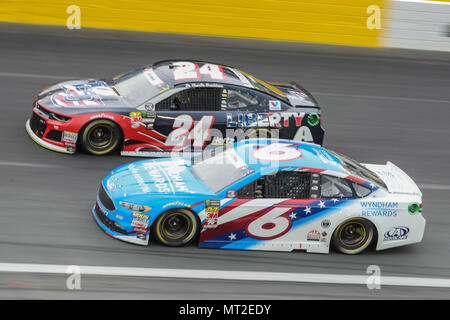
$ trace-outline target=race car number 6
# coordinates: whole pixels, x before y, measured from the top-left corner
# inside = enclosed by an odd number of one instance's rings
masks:
[[[252,152],[251,156],[255,159],[261,161],[291,161],[302,157],[303,153],[293,146],[297,146],[297,144],[282,143],[271,143],[267,145]]]
[[[279,237],[284,234],[290,229],[292,224],[291,220],[283,215],[288,212],[292,208],[280,207],[275,207],[264,214],[255,218],[249,222],[246,228],[246,233],[253,238],[265,240],[271,239]]]

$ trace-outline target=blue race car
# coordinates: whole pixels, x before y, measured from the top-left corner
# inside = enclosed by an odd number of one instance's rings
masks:
[[[363,165],[347,157],[314,144],[284,140],[252,140],[243,141],[209,150],[200,155],[188,158],[169,158],[138,161],[116,168],[102,181],[93,213],[95,221],[110,237],[136,244],[149,245],[150,236],[166,246],[181,246],[197,240],[200,247],[208,248],[290,251],[295,250],[305,250],[309,252],[328,253],[331,246],[344,253],[355,254],[363,251],[373,242],[378,250],[420,242],[424,234],[425,220],[422,215],[422,203],[421,192],[409,176],[390,162],[385,165]]]

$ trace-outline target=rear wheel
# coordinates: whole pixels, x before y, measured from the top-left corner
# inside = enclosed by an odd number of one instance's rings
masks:
[[[347,254],[357,254],[362,252],[369,246],[371,242],[374,237],[374,230],[373,225],[368,221],[363,219],[355,218],[343,222],[337,227],[333,234],[332,242],[335,248],[341,252]]]
[[[165,245],[174,247],[187,245],[189,243],[195,238],[199,230],[199,222],[195,214],[186,209],[173,209],[161,214],[152,225],[152,232],[157,241]]]
[[[88,123],[82,131],[81,136],[81,147],[87,152],[96,155],[105,155],[114,151],[119,146],[121,137],[121,132],[117,124],[109,120],[104,119],[100,119]]]

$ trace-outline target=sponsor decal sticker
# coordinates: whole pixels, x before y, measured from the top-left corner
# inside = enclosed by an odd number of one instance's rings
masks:
[[[204,226],[205,229],[212,229],[217,227],[220,207],[220,201],[218,200],[206,200],[205,202],[205,206],[206,220]]]
[[[313,230],[309,232],[308,231],[307,237],[307,241],[319,241],[321,237],[321,233],[317,230]]]
[[[293,119],[296,127],[301,127],[301,122],[304,116],[304,113],[289,112],[285,112],[261,113],[255,113],[249,112],[247,113],[239,113],[235,114],[231,113],[227,113],[226,118],[228,128],[236,128],[259,127],[274,127],[276,128],[289,127],[290,123],[290,119]]]
[[[403,240],[407,239],[410,230],[408,227],[402,226],[397,226],[399,227],[394,227],[388,230],[384,235],[384,241]]]
[[[140,112],[132,112],[130,113],[129,114],[130,119],[131,117],[132,122],[141,122],[142,120],[142,113]]]
[[[237,192],[234,190],[228,190],[227,193],[227,198],[235,198],[237,196]]]
[[[153,103],[148,103],[146,104],[145,105],[145,110],[150,111],[155,111],[155,107]]]
[[[133,163],[129,165],[128,168],[133,175],[136,181],[139,185],[143,193],[149,193],[150,191],[150,189],[146,183],[145,185],[145,182],[141,175],[140,176],[139,171]]]
[[[186,168],[183,164],[185,162],[171,162],[169,161],[167,162],[143,163],[142,165],[149,175],[154,183],[154,185],[158,192],[163,193],[187,192],[191,192],[187,184],[182,175],[182,173]]]
[[[416,214],[416,213],[420,212],[421,208],[421,205],[418,203],[412,203],[408,205],[408,212],[412,215]]]
[[[312,113],[307,116],[307,122],[310,126],[314,126],[318,125],[320,121],[320,117],[319,116],[317,113]]]
[[[147,228],[149,221],[149,216],[147,215],[142,214],[138,213],[133,213],[133,219],[131,225],[132,226],[134,227]]]
[[[100,105],[104,104],[100,97],[93,89],[94,88],[104,87],[108,88],[105,82],[101,81],[98,81],[93,83],[85,83],[70,85],[62,85],[61,87],[64,91],[52,95],[51,100],[53,104],[65,107],[68,106],[81,106]]]
[[[70,143],[74,144],[76,143],[78,134],[74,132],[64,131],[62,141],[66,143]]]
[[[322,228],[327,229],[325,228],[329,228],[331,224],[330,220],[326,219],[324,220],[322,220],[321,224]]]
[[[168,207],[188,207],[189,209],[190,205],[188,204],[183,202],[177,201],[175,202],[168,203],[164,205],[163,206],[164,209]]]
[[[112,179],[108,179],[107,182],[107,190],[110,191],[114,191],[116,188],[116,184],[112,181],[110,180]]]
[[[280,111],[281,109],[281,102],[277,100],[270,100],[269,103],[269,109],[273,111]]]
[[[138,233],[136,236],[137,238],[141,240],[145,240],[147,239],[147,235],[142,233]]]
[[[134,232],[139,233],[147,233],[147,229],[146,228],[134,227],[133,230]]]
[[[97,114],[90,116],[90,120],[101,118],[105,118],[107,119],[114,120],[114,116],[112,115],[107,114],[103,113],[99,113],[101,114]]]
[[[289,90],[288,89],[288,93],[289,95],[294,97],[298,99],[304,100],[308,96],[304,93],[299,91]]]
[[[390,202],[364,201],[360,202],[362,209],[361,216],[366,217],[397,217],[397,210],[399,207],[399,202]]]

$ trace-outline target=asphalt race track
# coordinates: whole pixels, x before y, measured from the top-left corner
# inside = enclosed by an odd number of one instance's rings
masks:
[[[384,276],[450,279],[450,83],[450,54],[401,50],[337,47],[332,46],[174,35],[92,31],[87,30],[71,31],[50,27],[0,25],[0,269],[3,264],[37,264],[202,270],[235,271],[366,276],[366,268],[371,265],[378,265]],[[381,252],[370,251],[352,257],[333,252],[329,255],[309,254],[302,252],[283,253],[201,249],[192,246],[174,249],[152,244],[148,247],[139,247],[109,238],[95,224],[90,213],[100,181],[112,168],[137,159],[118,156],[97,157],[80,154],[71,156],[49,151],[35,144],[26,134],[24,125],[31,112],[31,104],[37,92],[47,85],[67,79],[111,76],[151,62],[169,58],[202,59],[236,66],[267,81],[284,82],[295,80],[314,94],[323,108],[326,146],[366,163],[385,163],[388,159],[405,170],[422,188],[427,225],[423,243]],[[0,298],[75,299],[143,298],[176,299],[267,299],[421,298],[450,299],[450,287],[382,285],[380,289],[369,290],[365,284],[306,283],[301,281],[235,280],[175,278],[169,274],[157,277],[125,275],[81,275],[81,290],[67,290],[65,273],[18,272],[14,271],[0,272]]]

